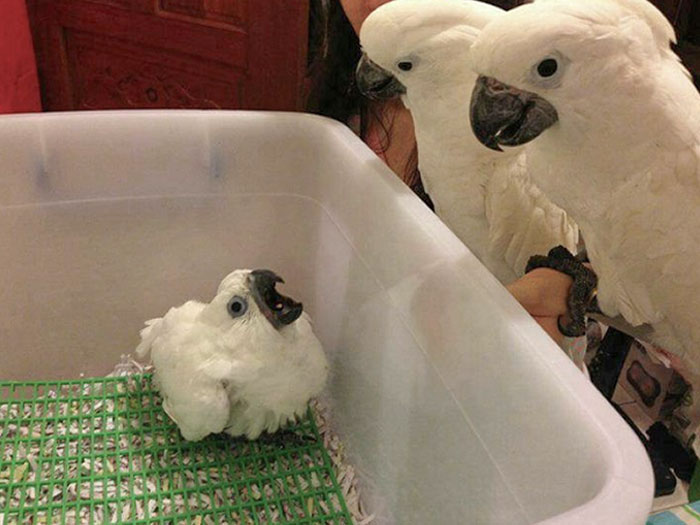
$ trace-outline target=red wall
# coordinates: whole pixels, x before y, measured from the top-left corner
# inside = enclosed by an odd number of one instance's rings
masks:
[[[11,113],[41,111],[41,106],[35,59],[29,28],[25,0],[0,0],[0,113]]]

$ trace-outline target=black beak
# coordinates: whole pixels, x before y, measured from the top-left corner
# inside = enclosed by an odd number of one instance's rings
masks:
[[[480,76],[477,80],[472,95],[470,107],[470,119],[473,132],[479,141],[487,147],[497,151],[502,151],[500,146],[516,146],[524,144],[534,139],[558,120],[557,110],[548,102],[536,94],[514,88],[489,77]]]
[[[388,100],[406,93],[406,88],[391,73],[374,63],[364,54],[363,54],[356,68],[356,81],[359,91],[365,96],[373,100]]]
[[[277,283],[284,283],[283,279],[273,272],[269,270],[253,270],[250,275],[252,294],[260,310],[274,327],[278,329],[285,325],[289,325],[299,318],[303,310],[303,305],[286,296],[280,294],[276,291],[275,287]]]

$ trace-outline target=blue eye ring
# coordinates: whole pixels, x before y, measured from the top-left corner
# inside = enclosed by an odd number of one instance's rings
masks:
[[[248,303],[246,299],[240,296],[233,296],[229,301],[227,305],[227,310],[229,314],[232,318],[236,318],[240,317],[246,313],[248,309]]]

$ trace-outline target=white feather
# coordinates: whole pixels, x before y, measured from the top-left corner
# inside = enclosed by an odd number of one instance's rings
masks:
[[[574,252],[578,246],[578,229],[562,210],[552,204],[529,180],[526,158],[517,151],[498,153],[485,149],[475,138],[469,125],[469,101],[476,77],[470,67],[470,48],[483,26],[504,13],[497,7],[470,0],[395,0],[376,9],[364,22],[360,34],[361,44],[370,59],[396,76],[406,88],[405,96],[415,124],[421,177],[440,217],[500,281],[507,283],[523,274],[526,262],[531,255],[547,253],[552,247],[562,244]],[[409,58],[415,65],[410,71],[401,71],[396,63]]]
[[[136,350],[140,358],[151,357],[155,369],[154,380],[163,397],[163,408],[178,425],[183,436],[189,440],[200,440],[209,434],[225,431],[233,436],[244,435],[253,440],[263,432],[275,432],[288,421],[305,412],[308,401],[324,388],[329,366],[320,343],[313,333],[309,317],[305,314],[291,324],[276,330],[258,308],[249,288],[249,270],[237,270],[223,280],[215,297],[209,304],[191,301],[171,310],[161,319],[150,320],[141,332],[142,340]],[[227,310],[228,300],[237,295],[247,300],[248,310],[243,316],[232,319]]]
[[[560,120],[527,146],[528,171],[549,198],[568,211],[581,227],[592,264],[599,278],[599,302],[606,315],[622,314],[631,324],[650,323],[654,330],[654,343],[687,358],[686,363],[691,370],[700,371],[700,324],[696,318],[700,307],[700,176],[698,157],[700,150],[700,96],[670,46],[672,30],[659,11],[645,0],[590,0],[581,3],[564,0],[539,0],[506,13],[484,29],[473,48],[474,70],[517,88],[539,94],[556,108]],[[565,58],[558,83],[546,87],[532,75],[534,65],[554,52]]]

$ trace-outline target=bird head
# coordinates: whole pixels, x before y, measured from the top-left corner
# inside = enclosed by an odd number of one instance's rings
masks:
[[[277,283],[284,283],[283,279],[271,270],[260,269],[256,270],[237,270],[226,276],[220,284],[216,296],[205,309],[204,314],[209,321],[220,326],[235,325],[246,323],[263,318],[278,332],[286,326],[293,324],[301,315],[303,311],[303,305],[291,298],[280,294],[276,289]]]
[[[470,0],[395,0],[381,6],[370,14],[361,27],[360,38],[363,54],[356,71],[357,86],[365,96],[374,99],[387,99],[406,94],[410,97],[412,91],[430,91],[432,86],[455,82],[469,81],[463,77],[475,77],[468,66],[467,54],[480,28],[502,12],[500,8]]]
[[[472,128],[478,140],[491,149],[501,150],[501,146],[517,146],[533,140],[548,130],[601,129],[628,115],[639,114],[641,107],[653,91],[659,62],[671,56],[670,43],[674,38],[673,27],[654,6],[645,0],[536,0],[505,13],[484,28],[471,50],[472,67],[479,76],[473,89],[470,107],[470,117]]]

